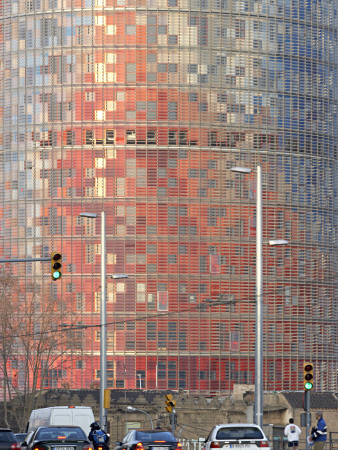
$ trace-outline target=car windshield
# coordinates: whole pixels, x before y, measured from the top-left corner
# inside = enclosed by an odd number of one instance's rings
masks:
[[[263,439],[264,437],[262,433],[258,428],[254,427],[228,427],[219,429],[216,435],[216,439],[222,440],[229,439]]]
[[[80,428],[61,427],[59,428],[43,428],[38,431],[35,439],[40,441],[43,440],[83,440],[87,439],[87,438],[83,430]]]
[[[162,441],[171,442],[176,441],[176,440],[172,433],[164,431],[158,432],[147,432],[137,431],[136,434],[136,440],[145,441],[145,442],[154,441]]]
[[[0,434],[0,442],[17,442],[17,438],[15,436],[13,432],[9,431],[1,431]]]

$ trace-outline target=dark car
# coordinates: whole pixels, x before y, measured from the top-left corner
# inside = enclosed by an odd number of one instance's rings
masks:
[[[28,435],[25,441],[21,443],[21,448],[25,450],[92,450],[93,447],[81,427],[73,426],[51,426],[47,427],[39,427],[33,432]]]
[[[114,450],[181,450],[182,446],[177,440],[173,433],[165,430],[157,429],[152,429],[150,430],[132,430],[128,432],[121,442],[116,442],[117,446]]]
[[[19,443],[23,442],[25,439],[27,435],[27,433],[15,433],[15,435]]]
[[[20,445],[15,435],[12,430],[5,428],[0,428],[0,450],[17,450],[21,449]]]

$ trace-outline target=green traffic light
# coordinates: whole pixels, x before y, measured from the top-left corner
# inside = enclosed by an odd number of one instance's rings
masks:
[[[313,384],[310,382],[306,382],[305,385],[304,384],[306,390],[309,390],[313,388]]]
[[[53,252],[51,255],[51,277],[54,282],[62,277],[62,254],[57,252]]]

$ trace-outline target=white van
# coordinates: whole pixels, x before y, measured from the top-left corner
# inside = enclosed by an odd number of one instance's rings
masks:
[[[27,433],[35,429],[40,426],[63,425],[65,426],[70,425],[80,426],[88,436],[90,429],[90,424],[95,421],[93,412],[91,407],[81,406],[55,406],[57,407],[52,407],[37,409],[32,411],[26,428]]]

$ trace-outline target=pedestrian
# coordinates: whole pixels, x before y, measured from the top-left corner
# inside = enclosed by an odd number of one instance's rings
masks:
[[[319,411],[317,412],[316,412],[315,416],[318,422],[317,421],[317,426],[312,429],[311,432],[310,441],[314,442],[314,450],[323,450],[326,441],[327,435],[327,427],[325,422],[323,418],[323,413]]]
[[[288,447],[292,447],[296,450],[298,449],[299,441],[299,437],[301,433],[301,429],[295,424],[294,425],[294,420],[295,419],[291,418],[289,420],[289,424],[285,426],[284,433],[288,439]]]

